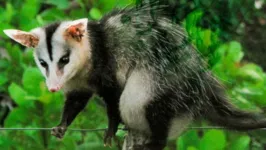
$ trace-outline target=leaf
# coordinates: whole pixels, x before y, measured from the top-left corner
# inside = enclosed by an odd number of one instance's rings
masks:
[[[211,37],[212,33],[211,30],[205,30],[203,33],[203,38],[202,36],[203,42],[203,44],[201,45],[203,45],[205,50],[204,53],[206,54],[209,52],[207,51],[209,47],[211,44]]]
[[[232,94],[233,98],[231,98],[231,100],[233,103],[235,105],[242,109],[250,110],[255,111],[259,111],[255,104],[250,101],[243,96],[245,95],[240,94],[235,91],[232,91]]]
[[[10,29],[15,28],[10,24],[1,24],[0,27],[0,34],[1,38],[6,39],[11,39],[7,36],[6,36],[4,32],[1,32],[6,29],[9,29],[12,28]],[[0,13],[0,18],[1,16],[1,11]],[[5,40],[5,42],[6,42],[6,41]]]
[[[101,11],[104,13],[106,13],[112,10],[116,5],[117,0],[98,0],[100,1],[95,1],[94,4],[94,6],[101,6]]]
[[[259,82],[264,81],[264,78],[265,76],[263,71],[262,68],[254,64],[249,64],[245,65],[238,70],[237,71],[236,75],[241,78],[245,80],[249,80],[255,82]]]
[[[13,109],[5,121],[5,126],[8,127],[21,127],[23,124],[28,123],[29,123],[28,121],[29,117],[27,116],[29,116],[29,112],[23,107],[18,107],[14,109]]]
[[[200,150],[223,150],[225,148],[226,144],[226,140],[225,133],[223,131],[217,130],[210,130],[206,132],[205,133],[202,139],[201,140],[200,146]]]
[[[249,150],[249,145],[251,140],[249,136],[242,136],[237,139],[231,142],[232,143],[228,146],[228,150]]]
[[[75,19],[84,18],[85,15],[86,17],[87,11],[79,10],[71,10],[70,14],[69,15],[70,17],[74,19],[75,17]]]
[[[25,0],[23,4],[21,9],[20,12],[18,12],[17,16],[19,16],[19,28],[25,30],[25,31],[30,30],[34,28],[39,26],[38,21],[37,23],[36,17],[40,7],[40,1],[38,0]]]
[[[28,91],[27,92],[37,97],[39,97],[41,94],[40,85],[43,80],[43,78],[39,70],[40,69],[34,68],[30,68],[26,69],[23,75],[22,80],[24,88]]]
[[[102,15],[99,9],[95,8],[92,8],[89,13],[89,14],[92,19],[99,20],[102,16]]]
[[[188,150],[199,150],[196,148],[191,146],[186,149]]]
[[[186,17],[184,24],[184,25],[186,29],[190,36],[191,35],[193,38],[197,37],[199,37],[199,35],[197,31],[198,30],[200,29],[198,27],[197,29],[197,24],[200,19],[202,18],[203,14],[204,13],[200,10],[196,10],[192,12]],[[197,38],[197,39],[198,40],[200,38]]]
[[[76,145],[74,139],[72,137],[68,136],[66,136],[63,140],[63,142],[65,146],[66,150],[72,150],[76,149]]]
[[[47,0],[47,3],[57,6],[59,9],[66,9],[69,5],[69,1],[67,0]]]
[[[183,136],[182,136],[178,138],[177,142],[176,146],[177,144],[177,150],[185,150],[186,149],[185,145],[185,141],[183,140],[185,140]]]
[[[116,7],[122,8],[126,8],[124,7],[131,5],[129,4],[134,4],[135,0],[119,0],[119,3],[116,4]]]
[[[228,45],[224,44],[220,46],[215,50],[215,51],[213,55],[213,60],[214,58],[217,65],[219,63],[220,64],[223,60],[225,56],[225,54],[228,48]]]
[[[33,54],[33,49],[27,49],[24,53],[23,58],[23,62],[28,65],[34,65],[35,64]]]
[[[41,13],[39,17],[43,20],[41,21],[47,21],[47,23],[55,20],[62,20],[62,18],[66,18],[63,12],[64,11],[61,11],[55,8],[50,8],[52,9],[48,9]],[[55,14],[57,15],[54,15]]]
[[[5,74],[0,72],[0,86],[1,86],[8,82],[8,79]]]
[[[230,42],[228,46],[229,46],[227,52],[228,53],[227,56],[226,55],[228,61],[231,61],[235,63],[240,62],[244,55],[243,51],[242,50],[241,44],[238,42],[232,41],[234,42]]]
[[[6,59],[0,59],[0,67],[1,71],[7,68],[8,68],[8,67],[10,64],[10,62]]]
[[[39,10],[40,5],[40,1],[38,0],[26,0],[24,3],[20,12],[20,15],[26,18],[30,19],[35,18],[35,17],[37,14]]]
[[[240,94],[244,96],[259,96],[263,95],[263,91],[261,89],[257,88],[253,88],[249,87],[252,85],[248,86],[236,87],[234,90],[238,92]]]
[[[13,142],[12,138],[8,137],[10,136],[2,135],[1,133],[0,144],[1,149],[10,149],[11,146],[15,144],[15,142]]]
[[[15,13],[13,6],[9,3],[7,3],[6,6],[5,18],[5,22],[8,23],[11,21],[12,17]]]
[[[11,97],[17,104],[22,106],[27,104],[25,100],[25,98],[27,95],[26,91],[21,87],[15,83],[12,83],[8,88],[9,94]]]
[[[179,137],[177,141],[177,145],[179,150],[185,150],[189,147],[193,147],[197,148],[199,147],[200,139],[197,132],[199,131],[196,130],[189,130],[180,137]]]
[[[12,63],[15,63],[18,67],[18,65],[22,64],[22,52],[18,45],[13,46],[9,43],[5,45],[7,46],[6,48],[7,52],[11,59]]]

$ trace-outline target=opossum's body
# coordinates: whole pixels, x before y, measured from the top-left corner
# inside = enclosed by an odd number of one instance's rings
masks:
[[[97,93],[104,98],[107,105],[107,109],[109,121],[109,127],[105,139],[107,143],[116,131],[120,120],[131,130],[135,130],[150,136],[157,149],[162,149],[165,145],[167,137],[176,137],[183,131],[190,122],[199,117],[203,117],[211,121],[216,124],[239,130],[252,129],[266,127],[266,120],[257,120],[250,114],[238,110],[233,107],[226,101],[223,89],[220,85],[206,69],[205,63],[195,49],[190,43],[183,29],[162,15],[153,16],[149,13],[150,9],[146,7],[117,11],[111,13],[98,22],[91,22],[86,20],[78,20],[74,22],[64,22],[47,26],[47,27],[32,31],[32,36],[28,42],[20,41],[19,36],[9,34],[14,31],[6,31],[12,38],[26,46],[36,47],[35,55],[36,61],[47,79],[47,84],[51,91],[57,91],[62,87],[66,94],[67,98],[62,119],[60,125],[54,129],[53,134],[59,137],[63,136],[67,126],[72,122],[75,117],[85,106],[92,93]],[[69,62],[63,61],[60,57],[65,55],[64,47],[68,47],[69,58]],[[53,58],[59,61],[54,66]],[[48,73],[43,68],[48,68],[52,66]],[[153,149],[147,144],[147,149]],[[46,66],[42,61],[46,61]],[[56,80],[56,85],[52,82]]]
[[[180,130],[191,121],[194,115],[198,114],[204,102],[201,102],[205,96],[201,91],[205,88],[204,85],[191,85],[193,80],[205,83],[203,75],[205,74],[204,65],[197,53],[191,45],[187,43],[187,38],[184,31],[177,25],[172,24],[171,21],[165,18],[157,18],[155,22],[148,12],[134,11],[132,12],[120,13],[114,14],[109,17],[105,18],[105,22],[103,23],[106,36],[106,43],[108,43],[109,49],[116,61],[116,77],[119,84],[123,89],[119,104],[120,115],[123,121],[129,128],[134,129],[151,134],[156,131],[165,130],[163,134],[157,135],[162,138],[166,137],[170,131],[171,125],[174,124]],[[127,21],[122,22],[123,18]],[[198,109],[196,112],[192,109]],[[179,126],[177,121],[180,120]],[[190,103],[194,103],[192,106]],[[195,92],[198,94],[193,94]]]

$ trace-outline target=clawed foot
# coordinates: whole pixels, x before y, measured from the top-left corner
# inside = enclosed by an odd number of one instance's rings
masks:
[[[108,129],[105,131],[104,140],[104,146],[106,147],[107,146],[111,147],[112,145],[112,139],[115,135],[114,132]]]
[[[67,127],[65,126],[58,126],[53,128],[52,129],[51,134],[56,137],[60,139],[62,139],[66,131]]]

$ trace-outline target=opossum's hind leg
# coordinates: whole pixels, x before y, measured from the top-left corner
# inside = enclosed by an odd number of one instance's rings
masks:
[[[148,134],[143,134],[142,132],[130,130],[128,133],[128,137],[127,135],[124,143],[123,148],[123,149],[140,150],[163,150],[163,149],[165,146],[165,142],[163,142],[163,144],[159,141],[154,139],[150,136],[146,135]]]
[[[188,112],[187,108],[182,107],[178,107],[180,106],[180,99],[174,91],[170,90],[167,90],[162,93],[156,96],[146,107],[146,117],[148,121],[151,132],[152,133],[151,140],[148,144],[146,144],[147,149],[149,149],[162,150],[166,145],[167,139],[170,138],[175,138],[179,136],[186,128],[190,123],[192,120],[192,115]]]
[[[173,107],[168,107],[172,104],[173,100],[171,98],[173,95],[165,93],[157,96],[146,106],[146,117],[149,123],[149,126],[152,134],[151,137],[150,142],[146,144],[145,148],[151,150],[155,149],[156,150],[162,150],[166,145],[169,129],[171,124],[171,120],[174,118],[175,114]]]

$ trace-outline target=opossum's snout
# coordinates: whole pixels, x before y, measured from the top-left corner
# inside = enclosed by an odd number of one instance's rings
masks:
[[[52,87],[49,88],[49,91],[52,92],[56,92],[60,90],[61,88],[59,85],[58,86]]]
[[[50,92],[54,92],[59,91],[57,89],[53,88],[49,89]]]
[[[46,83],[48,88],[50,92],[56,92],[60,90],[61,90],[61,89],[63,85],[60,81],[60,79],[47,79]]]
[[[46,82],[47,88],[48,88],[50,92],[56,92],[62,89],[62,88],[65,83],[66,79],[65,75],[66,75],[63,70],[58,70],[60,69],[56,68],[56,66],[54,70],[51,66],[51,71],[47,77],[46,75]]]

